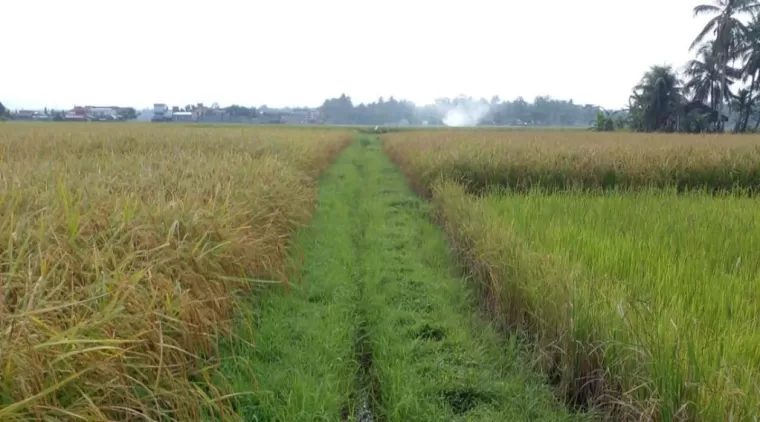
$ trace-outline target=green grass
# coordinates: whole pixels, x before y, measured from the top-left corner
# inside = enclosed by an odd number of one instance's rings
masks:
[[[655,405],[661,421],[687,417],[702,420],[746,420],[760,411],[760,240],[760,202],[754,199],[696,194],[680,196],[664,192],[633,194],[613,194],[595,197],[572,194],[546,195],[535,192],[525,196],[490,196],[484,204],[494,218],[508,226],[519,247],[540,255],[551,255],[567,275],[560,280],[568,285],[560,285],[557,279],[531,279],[530,295],[544,322],[557,316],[547,314],[558,308],[546,301],[560,291],[571,292],[572,311],[574,338],[591,343],[602,342],[605,366],[611,369],[635,401]]]
[[[478,317],[477,306],[465,281],[454,276],[448,246],[440,229],[428,221],[427,204],[416,198],[373,137],[360,137],[323,176],[316,213],[311,226],[297,236],[297,248],[304,251],[303,274],[288,290],[261,295],[245,325],[254,325],[251,335],[242,329],[229,348],[221,369],[238,392],[253,392],[237,399],[237,410],[246,421],[370,420],[358,415],[363,408],[370,408],[376,421],[445,421],[466,420],[489,421],[558,421],[582,419],[569,413],[528,368],[523,347],[514,339],[501,337]],[[243,339],[254,338],[255,344]]]
[[[346,403],[358,366],[353,357],[353,346],[356,328],[355,310],[358,290],[352,279],[352,271],[356,257],[352,238],[356,225],[354,213],[362,186],[356,167],[348,154],[326,171],[322,179],[316,211],[311,226],[301,231],[296,239],[295,250],[303,252],[304,262],[301,277],[289,286],[274,289],[263,294],[240,323],[238,335],[228,346],[221,367],[222,373],[233,385],[232,391],[249,393],[237,399],[237,412],[247,421],[335,421]]]
[[[570,416],[554,400],[550,392],[527,368],[517,342],[502,339],[479,319],[475,303],[465,281],[454,276],[448,246],[440,229],[429,221],[428,205],[411,192],[403,177],[381,150],[378,142],[372,142],[364,148],[365,197],[359,210],[363,223],[361,266],[363,270],[364,298],[373,354],[373,366],[382,394],[381,412],[388,421],[452,421],[457,420],[502,421],[572,420]]]

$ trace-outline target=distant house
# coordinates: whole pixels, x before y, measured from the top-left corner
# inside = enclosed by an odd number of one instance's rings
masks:
[[[153,107],[153,116],[151,120],[155,122],[158,121],[172,121],[172,113],[170,108],[166,104],[160,103],[156,103]]]
[[[72,109],[65,112],[62,117],[66,121],[112,121],[119,120],[118,111],[118,107],[105,106],[76,106]]]
[[[144,110],[140,117],[141,120],[150,120],[154,122],[193,122],[216,123],[265,124],[311,124],[321,122],[321,113],[319,109],[303,108],[296,108],[274,109],[262,107],[256,117],[256,109],[245,110],[241,107],[220,108],[216,106],[209,108],[200,103],[194,106],[190,105],[183,108],[171,107],[162,103],[155,103],[152,110]]]
[[[690,112],[696,111],[702,114],[707,114],[711,123],[717,122],[719,119],[719,113],[707,105],[700,101],[695,100],[688,103],[684,106],[684,114],[688,115]],[[721,113],[720,114],[720,119],[726,122],[729,120],[729,117]]]
[[[317,109],[309,109],[307,113],[307,123],[311,123],[312,124],[321,122],[322,118],[321,110]]]
[[[85,113],[90,119],[95,120],[117,120],[118,118],[117,108],[108,106],[107,107],[101,106],[84,106]]]
[[[286,124],[313,124],[321,122],[321,114],[318,109],[298,108],[299,109],[273,110],[269,110],[261,114],[265,116],[279,116],[279,122]]]
[[[306,124],[308,117],[308,111],[295,111],[285,112],[280,114],[280,119],[282,123],[287,124]]]
[[[681,112],[678,116],[677,125],[679,130],[685,129],[692,132],[714,131],[718,122],[721,121],[724,123],[729,121],[729,117],[713,109],[709,106],[698,100],[694,100],[684,105]],[[695,121],[694,118],[687,118],[695,115],[698,116]]]
[[[25,110],[21,109],[23,110],[18,110],[12,114],[13,119],[18,120],[33,120],[42,114],[42,112],[35,110]]]
[[[73,110],[68,111],[64,114],[63,119],[67,121],[89,121],[90,119],[87,113],[87,108],[78,106],[71,109]]]
[[[193,112],[183,111],[185,112],[172,112],[171,117],[172,121],[179,122],[191,122],[196,120],[195,116]]]

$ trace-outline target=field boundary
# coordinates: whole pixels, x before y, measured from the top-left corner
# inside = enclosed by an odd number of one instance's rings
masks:
[[[515,281],[529,283],[533,263],[547,276],[562,277],[562,272],[549,256],[532,262],[510,234],[504,232],[503,228],[489,223],[495,220],[488,217],[484,209],[470,203],[476,197],[466,189],[463,181],[441,176],[438,182],[430,186],[426,185],[398,159],[397,152],[387,148],[383,147],[406,177],[411,188],[422,198],[431,203],[430,218],[442,227],[451,247],[451,255],[460,265],[461,271],[472,281],[485,318],[493,322],[500,332],[509,336],[517,335],[525,340],[533,355],[532,367],[541,373],[548,384],[554,386],[555,393],[569,408],[602,415],[605,420],[650,420],[654,406],[644,406],[625,397],[618,381],[603,365],[600,345],[589,343],[576,343],[561,332],[571,328],[555,326],[552,332],[558,334],[556,338],[540,338],[538,326],[548,323],[537,318],[538,314],[532,310],[527,297]],[[478,241],[471,235],[469,231],[478,231]],[[562,351],[573,350],[572,356]],[[563,347],[557,341],[564,342]],[[570,311],[565,309],[560,314]]]
[[[517,334],[527,339],[533,352],[533,365],[546,379],[568,406],[574,409],[599,412],[610,420],[638,421],[651,419],[655,407],[653,403],[645,404],[625,395],[620,386],[619,379],[603,365],[604,347],[600,344],[575,338],[572,332],[572,307],[562,298],[571,297],[570,291],[554,291],[555,296],[534,304],[527,293],[532,280],[542,277],[558,280],[576,275],[551,257],[538,255],[529,250],[504,226],[482,207],[472,203],[472,198],[461,186],[453,182],[443,182],[436,186],[433,196],[434,217],[443,227],[452,245],[452,252],[479,289],[481,303],[487,315],[505,333]],[[539,312],[538,307],[558,306],[550,312]],[[555,316],[555,320],[545,320],[547,315]],[[558,288],[567,284],[557,281]]]
[[[455,257],[478,291],[481,305],[487,316],[507,335],[517,333],[533,346],[533,367],[542,373],[569,407],[576,409],[591,409],[607,420],[642,421],[676,421],[701,420],[707,414],[715,416],[754,415],[756,399],[741,397],[756,389],[739,357],[732,366],[722,363],[720,368],[711,366],[709,355],[694,351],[694,346],[686,336],[664,337],[629,328],[650,320],[647,299],[622,297],[600,311],[605,316],[597,318],[574,307],[602,290],[586,280],[602,280],[608,276],[588,272],[578,263],[533,248],[530,240],[519,237],[501,215],[487,205],[490,197],[471,193],[460,180],[440,176],[428,185],[420,181],[414,167],[402,158],[401,162],[396,161],[410,179],[410,186],[433,204],[431,218],[443,226]],[[678,330],[673,320],[663,320],[663,324]],[[626,195],[652,195],[653,192],[635,191]],[[722,192],[725,199],[745,196]],[[388,154],[397,160],[402,151],[394,151]],[[722,378],[726,385],[712,393]],[[490,194],[507,195],[511,193],[497,190]],[[656,338],[665,341],[661,346],[651,340]],[[683,196],[657,190],[657,194]],[[564,192],[560,195],[576,196],[576,192]],[[705,192],[698,197],[711,197]],[[706,369],[698,368],[700,361]]]

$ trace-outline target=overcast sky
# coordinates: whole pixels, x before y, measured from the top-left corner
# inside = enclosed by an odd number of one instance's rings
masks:
[[[284,106],[319,106],[325,98],[347,93],[357,103],[392,96],[424,104],[442,96],[468,95],[489,98],[497,94],[503,99],[541,95],[616,108],[626,105],[630,90],[651,64],[671,64],[680,69],[690,57],[689,44],[706,20],[692,17],[692,8],[700,0],[545,0],[541,1],[489,0],[381,0],[275,0],[153,1],[71,0],[7,1],[1,6],[0,101],[11,107],[70,107],[74,105],[129,105],[141,108],[160,102],[183,106],[190,103]]]

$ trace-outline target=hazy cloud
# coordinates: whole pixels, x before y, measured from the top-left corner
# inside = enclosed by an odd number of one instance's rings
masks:
[[[127,104],[140,107],[159,102],[181,105],[194,102],[254,105],[319,105],[323,99],[346,93],[359,103],[393,95],[423,105],[438,97],[465,94],[478,98],[498,95],[507,100],[523,95],[528,100],[542,94],[615,108],[625,104],[631,88],[650,65],[670,63],[680,67],[689,57],[688,46],[705,20],[692,18],[692,8],[699,0],[575,0],[547,0],[542,2],[470,0],[466,2],[337,0],[276,2],[271,0],[163,1],[132,0],[128,2],[35,0],[3,2],[0,20],[3,36],[3,59],[0,68],[0,100],[12,106],[68,107],[74,104]]]

